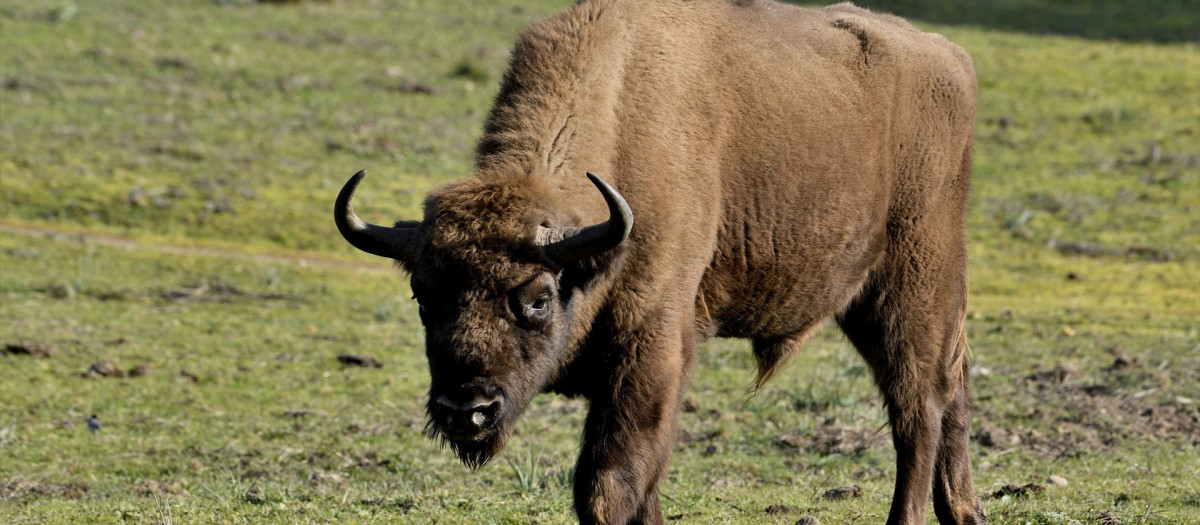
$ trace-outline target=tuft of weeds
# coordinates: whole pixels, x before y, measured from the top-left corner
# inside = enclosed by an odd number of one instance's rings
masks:
[[[539,491],[545,486],[544,476],[541,472],[541,455],[539,450],[530,445],[522,456],[515,459],[509,458],[508,462],[516,480],[517,487],[521,492],[528,493]]]
[[[479,83],[486,82],[489,78],[489,73],[479,63],[472,59],[464,59],[455,65],[451,72],[451,76]]]

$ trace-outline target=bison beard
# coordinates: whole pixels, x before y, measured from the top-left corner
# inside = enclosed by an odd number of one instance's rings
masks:
[[[974,489],[968,452],[970,412],[964,325],[967,303],[965,220],[971,165],[976,86],[972,61],[963,49],[892,16],[876,14],[844,3],[815,11],[763,0],[580,0],[571,10],[533,25],[519,41],[478,145],[475,174],[429,193],[422,220],[382,227],[360,221],[350,203],[363,174],[353,176],[337,197],[334,222],[352,246],[396,261],[408,272],[421,313],[431,377],[426,434],[445,443],[473,470],[486,464],[504,447],[521,412],[536,393],[555,392],[589,401],[574,486],[576,515],[585,524],[662,524],[657,485],[667,472],[678,412],[702,342],[713,337],[749,338],[759,366],[755,389],[771,379],[826,319],[834,319],[871,369],[888,414],[898,462],[888,524],[923,524],[929,498],[941,523],[985,523]]]
[[[449,447],[458,457],[462,463],[472,470],[476,470],[488,464],[506,445],[511,436],[511,429],[506,425],[499,429],[495,429],[474,440],[468,441],[460,441],[452,440],[443,435],[434,422],[431,415],[427,419],[425,430],[426,435],[431,439]]]

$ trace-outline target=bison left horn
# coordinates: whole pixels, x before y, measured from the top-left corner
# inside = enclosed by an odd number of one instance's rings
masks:
[[[535,242],[540,247],[547,258],[559,264],[568,264],[601,254],[617,247],[627,239],[632,229],[634,219],[632,211],[623,197],[605,181],[595,174],[588,172],[587,176],[602,194],[607,204],[610,216],[607,221],[584,227],[547,228],[539,226],[536,233]]]
[[[387,227],[370,224],[363,221],[355,214],[351,202],[357,186],[365,175],[365,171],[359,171],[349,179],[338,195],[335,206],[335,222],[339,231],[348,242],[358,249],[374,255],[396,259],[406,263],[413,259],[415,250],[415,239],[420,223],[410,222],[394,227]]]

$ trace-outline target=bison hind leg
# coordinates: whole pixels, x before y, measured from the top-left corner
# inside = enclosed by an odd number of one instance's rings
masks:
[[[757,374],[752,391],[757,391],[774,377],[786,362],[800,350],[816,331],[816,327],[812,327],[804,331],[779,337],[763,338],[756,338],[752,340],[752,347],[757,363]]]

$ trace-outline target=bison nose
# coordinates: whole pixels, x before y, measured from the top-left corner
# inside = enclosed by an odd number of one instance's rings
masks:
[[[454,392],[435,396],[435,402],[442,413],[439,422],[448,437],[467,439],[478,436],[482,431],[494,425],[498,419],[503,409],[503,398],[496,388],[485,388],[475,385],[464,385]]]

